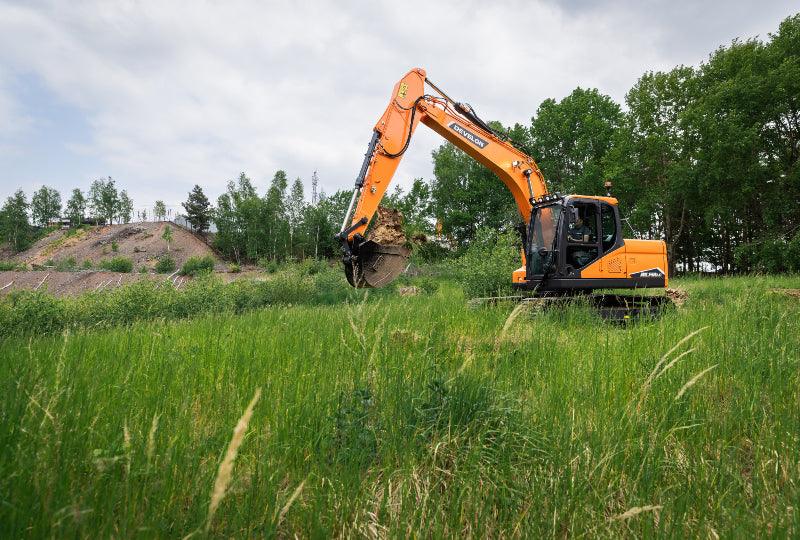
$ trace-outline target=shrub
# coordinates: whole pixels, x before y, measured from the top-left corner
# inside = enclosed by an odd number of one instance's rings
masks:
[[[196,276],[201,274],[213,272],[214,266],[214,260],[211,256],[195,257],[190,257],[184,264],[181,269],[181,275],[185,275]]]
[[[432,294],[436,292],[439,288],[439,281],[434,278],[430,277],[422,277],[417,279],[415,283],[421,290],[427,294]]]
[[[139,269],[139,273],[142,274],[146,274],[148,273],[148,269],[146,266],[142,265]]]
[[[468,297],[490,296],[495,295],[501,296],[511,293],[511,273],[519,264],[519,250],[517,246],[518,238],[514,232],[499,232],[489,229],[481,229],[464,254],[457,260],[458,277]]]
[[[234,263],[230,263],[228,267],[230,273],[237,273],[241,272],[241,268],[239,264]]]
[[[133,261],[129,258],[121,256],[101,261],[99,267],[102,269],[114,272],[131,273],[133,269]]]
[[[77,263],[74,257],[70,257],[68,258],[59,260],[56,264],[56,270],[61,271],[74,271],[77,267]]]
[[[306,259],[298,264],[298,270],[302,275],[306,275],[311,276],[324,272],[328,269],[328,265],[326,261],[318,259]]]
[[[112,241],[111,248],[112,252],[117,253],[119,248],[117,241]]]
[[[171,273],[175,271],[177,267],[175,260],[171,256],[167,255],[162,255],[158,260],[155,266],[156,272],[161,273]]]
[[[13,261],[0,261],[0,271],[7,271],[20,270],[24,269],[24,265]]]
[[[435,242],[427,241],[426,242],[416,245],[413,252],[412,259],[417,259],[422,262],[428,263],[440,261],[447,258],[452,255],[452,251],[449,249]]]
[[[267,273],[272,274],[278,271],[280,266],[278,262],[270,259],[263,258],[258,260],[257,265],[265,270]]]
[[[83,261],[82,266],[85,269],[91,269],[93,266],[91,260],[87,259]]]

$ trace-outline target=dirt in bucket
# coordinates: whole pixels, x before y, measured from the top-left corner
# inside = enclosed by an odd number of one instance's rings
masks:
[[[405,245],[407,240],[403,230],[404,219],[402,213],[398,210],[379,206],[376,213],[376,216],[368,233],[367,238],[382,245]]]

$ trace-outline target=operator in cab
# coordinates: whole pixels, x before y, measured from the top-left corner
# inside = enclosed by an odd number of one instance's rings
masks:
[[[578,215],[575,221],[571,225],[568,233],[570,241],[590,243],[591,239],[592,231],[585,223],[582,216]]]

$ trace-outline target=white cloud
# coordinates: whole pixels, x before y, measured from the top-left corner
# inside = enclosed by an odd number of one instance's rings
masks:
[[[25,117],[3,77],[34,73],[59,100],[82,111],[90,131],[88,143],[68,146],[90,170],[114,176],[142,204],[159,198],[178,203],[195,182],[204,186],[212,197],[223,191],[225,182],[245,170],[263,187],[278,167],[307,180],[316,168],[327,192],[352,185],[373,125],[387,103],[391,87],[411,66],[424,66],[432,78],[455,97],[470,102],[485,119],[526,122],[545,97],[563,97],[577,85],[597,87],[619,100],[643,71],[701,59],[715,46],[682,44],[675,52],[668,44],[673,29],[643,10],[609,2],[607,9],[565,7],[545,2],[261,2],[165,2],[98,3],[0,4],[0,142],[15,135],[9,127]],[[399,170],[398,182],[431,174],[430,151],[442,141],[422,127]],[[73,170],[43,180],[65,191],[78,183]],[[780,17],[763,21],[766,29],[775,28]]]

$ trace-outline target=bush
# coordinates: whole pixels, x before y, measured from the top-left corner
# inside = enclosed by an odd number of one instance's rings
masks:
[[[184,264],[181,269],[181,275],[186,275],[195,276],[213,272],[214,266],[214,260],[211,256],[195,257],[190,257]]]
[[[278,271],[280,267],[279,262],[269,259],[263,258],[258,260],[257,265],[265,270],[267,273],[272,274]]]
[[[117,253],[119,248],[117,241],[112,241],[111,248],[112,252]]]
[[[70,257],[68,258],[59,260],[56,264],[56,270],[61,271],[74,271],[77,267],[77,263],[74,257]]]
[[[237,273],[241,272],[241,268],[239,264],[234,263],[230,263],[228,267],[230,273]]]
[[[19,263],[12,261],[0,261],[0,271],[5,271],[24,270],[24,266]]]
[[[87,259],[83,261],[82,266],[85,269],[91,269],[93,266],[91,260]]]
[[[139,269],[139,273],[142,274],[146,274],[148,273],[148,269],[146,266],[142,265]]]
[[[298,264],[298,270],[302,275],[306,275],[311,276],[324,272],[328,269],[328,265],[326,261],[317,259],[306,259]]]
[[[175,260],[171,256],[167,255],[162,255],[158,260],[155,266],[156,272],[161,273],[171,273],[175,271],[177,267]]]
[[[411,260],[416,259],[422,262],[427,263],[438,262],[451,256],[453,251],[435,242],[428,241],[415,246]]]
[[[133,269],[133,261],[129,258],[120,256],[101,261],[99,265],[101,269],[114,272],[131,273]]]
[[[520,265],[518,242],[518,236],[513,232],[499,232],[489,229],[481,229],[464,254],[457,261],[458,278],[462,285],[467,296],[472,298],[481,296],[506,295],[511,292],[511,277],[513,270]]]

